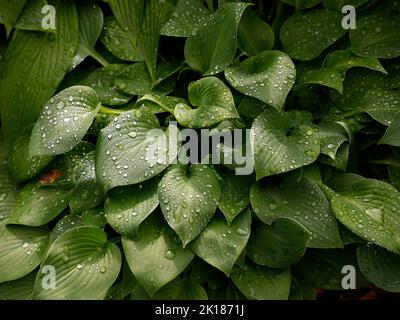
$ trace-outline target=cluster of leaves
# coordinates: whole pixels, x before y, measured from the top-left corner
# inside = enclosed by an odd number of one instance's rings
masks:
[[[357,272],[357,287],[373,284],[390,292],[400,292],[400,9],[398,1],[350,0],[345,3],[357,7],[357,29],[346,30],[341,26],[343,0],[218,1],[206,0],[124,0],[90,1],[50,0],[0,0],[1,23],[0,54],[0,105],[2,134],[0,144],[0,299],[314,299],[315,289],[342,290],[342,266],[353,265]],[[255,172],[247,176],[234,175],[240,164],[174,164],[160,160],[174,153],[160,144],[168,135],[168,122],[177,121],[177,131],[184,128],[225,130],[254,129],[255,144],[242,147],[253,155]],[[43,30],[41,9],[47,4],[56,7],[56,29]],[[49,265],[56,269],[56,288],[43,286]],[[149,138],[148,131],[158,128],[161,135]],[[154,159],[148,159],[148,150],[154,150]]]

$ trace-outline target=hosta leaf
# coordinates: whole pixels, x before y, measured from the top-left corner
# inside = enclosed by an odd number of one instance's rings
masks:
[[[360,177],[354,180],[348,180],[350,174],[343,174],[338,179],[339,183],[345,183],[346,187],[338,189],[335,185],[336,194],[332,197],[331,202],[332,209],[340,221],[351,231],[365,239],[396,253],[400,252],[399,222],[400,204],[400,195],[399,191],[389,184],[382,181],[371,179],[367,179]]]
[[[109,125],[100,132],[97,148],[96,171],[98,180],[106,190],[119,186],[134,184],[147,180],[160,173],[175,159],[173,150],[168,150],[168,146],[167,135],[161,130],[156,116],[147,111],[141,110],[133,110],[119,116]]]
[[[97,69],[81,82],[82,84],[90,87],[96,91],[98,95],[100,100],[103,104],[112,106],[117,105],[121,105],[127,103],[132,97],[116,89],[114,85],[114,79],[128,66],[121,64],[112,64],[105,67]]]
[[[383,124],[388,126],[397,119],[400,114],[400,90],[392,90],[372,89],[367,92],[364,97],[363,102],[362,108],[373,118],[377,121]]]
[[[344,5],[351,5],[355,7],[358,7],[363,4],[368,2],[368,0],[322,0],[323,5],[325,8],[334,10],[342,12],[341,11]]]
[[[29,149],[31,156],[62,154],[71,150],[80,142],[93,122],[95,115],[100,107],[100,103],[97,94],[93,89],[83,86],[75,86],[64,90],[52,98],[44,107],[41,115],[33,128]]]
[[[271,269],[267,267],[257,265],[250,261],[247,261],[243,269],[236,266],[233,271],[231,278],[236,287],[249,299],[254,300],[287,300],[289,295],[291,278],[290,268],[280,269]]]
[[[12,29],[23,9],[27,1],[28,0],[16,0],[14,1],[0,0],[0,4],[1,20],[4,25],[5,25],[8,37]]]
[[[206,166],[202,165],[193,165],[188,168],[181,165],[174,165],[164,176],[159,185],[159,198],[162,211],[166,220],[171,227],[179,236],[185,246],[202,232],[209,222],[214,214],[217,207],[217,203],[221,195],[220,183],[213,170]]]
[[[40,31],[54,32],[56,30],[50,29],[43,29],[42,23],[44,16],[42,12],[43,7],[48,4],[48,0],[32,0],[27,3],[17,21],[15,25],[15,29],[23,30]]]
[[[105,21],[104,31],[102,36],[100,40],[104,45],[113,55],[122,60],[129,61],[143,61],[143,57],[141,51],[137,48],[133,46],[124,30],[120,26],[115,18],[111,16],[106,18]]]
[[[258,223],[252,232],[247,249],[247,255],[257,264],[275,268],[282,268],[287,267],[301,259],[301,258],[305,252],[310,235],[308,231],[300,224],[294,220],[286,219],[278,219],[270,226],[266,225],[262,223]]]
[[[195,35],[187,39],[185,47],[185,58],[190,67],[206,75],[219,73],[232,63],[237,49],[237,29],[242,15],[248,4],[237,2],[225,4],[216,10],[211,16],[199,29]]]
[[[280,112],[270,107],[268,110],[258,116],[254,121],[252,127],[255,139],[254,145],[255,168],[257,180],[263,177],[285,172],[310,164],[316,160],[320,151],[320,143],[318,135],[315,130],[308,126],[300,125],[296,125],[287,113]]]
[[[92,209],[86,210],[81,213],[81,217],[83,222],[83,225],[90,225],[95,226],[99,228],[103,228],[107,223],[107,222],[104,216],[104,211],[102,206]]]
[[[181,279],[177,278],[166,285],[157,292],[154,298],[157,300],[207,300],[208,298],[206,290],[204,289],[202,285],[190,279]]]
[[[19,279],[13,281],[5,282],[0,285],[0,300],[31,300],[33,293],[33,288],[36,276],[36,272],[31,272],[31,273]]]
[[[357,248],[357,258],[360,269],[367,279],[378,287],[390,292],[400,292],[400,256],[397,255],[377,246],[359,245]]]
[[[157,93],[150,93],[145,95],[138,99],[136,105],[139,105],[140,107],[147,108],[152,110],[156,113],[169,112],[172,114],[174,111],[175,106],[179,103],[187,103],[184,99],[177,97],[167,96]],[[148,105],[150,101],[151,105]]]
[[[46,258],[42,264],[37,276],[34,289],[34,298],[42,300],[74,300],[83,299],[90,300],[103,298],[106,292],[115,281],[119,273],[121,266],[121,254],[119,248],[113,243],[108,242],[106,233],[100,229],[90,226],[84,226],[68,230],[55,241],[50,248]],[[43,269],[47,266],[54,266],[56,275],[56,285],[55,289],[44,289],[41,283],[45,280],[46,273]]]
[[[208,19],[210,15],[209,10],[205,6],[202,0],[179,0],[174,11],[167,22],[164,25],[161,30],[162,35],[177,37],[189,37],[195,35],[197,32]]]
[[[349,134],[342,124],[335,122],[329,122],[325,121],[318,124],[316,127],[318,131],[321,144],[321,154],[327,155],[334,160],[335,160],[340,147],[346,142],[350,140]]]
[[[190,84],[188,89],[189,93],[189,100],[191,104],[198,108],[192,109],[183,103],[177,104],[174,111],[174,114],[178,122],[182,125],[192,128],[198,128],[210,126],[226,119],[239,118],[239,116],[236,110],[232,94],[228,87],[220,80],[214,77],[207,77]]]
[[[268,24],[258,17],[256,13],[252,9],[247,9],[244,13],[240,21],[238,29],[238,47],[249,56],[254,56],[266,50],[271,50],[274,44],[275,39],[275,35],[273,30]]]
[[[341,93],[343,92],[343,82],[344,78],[342,72],[332,68],[323,68],[315,70],[308,70],[299,74],[297,79],[296,90],[300,86],[308,84],[316,84],[328,87],[336,90]]]
[[[247,59],[238,65],[228,68],[225,73],[226,78],[233,87],[243,94],[259,99],[277,109],[282,109],[284,103],[287,95],[294,84],[296,71],[293,63],[289,57],[284,53],[279,51],[264,51],[256,56]]]
[[[237,215],[241,212],[246,208],[247,208],[250,202],[249,198],[250,188],[253,181],[252,176],[239,176],[234,174],[234,173],[230,171],[222,175],[221,190],[221,197],[218,203],[218,207],[224,215],[229,225],[230,225]]]
[[[282,2],[292,6],[295,7],[296,11],[299,10],[310,8],[316,5],[322,1],[320,0],[281,0]]]
[[[63,234],[67,231],[74,228],[84,226],[83,220],[81,216],[80,215],[72,214],[68,214],[70,215],[66,215],[57,222],[51,233],[51,243],[52,243]]]
[[[245,211],[234,220],[230,226],[228,226],[224,218],[217,214],[203,231],[190,245],[191,250],[198,256],[216,268],[220,270],[229,276],[236,261],[246,246],[248,240],[250,235],[251,221],[251,215],[250,211]]]
[[[299,180],[295,174],[287,176],[279,185],[268,185],[264,187],[257,183],[252,186],[250,197],[251,204],[253,209],[256,214],[264,223],[269,224],[280,218],[292,219],[301,224],[309,231],[311,235],[308,244],[309,247],[323,248],[329,248],[342,247],[336,221],[330,209],[329,203],[324,194],[314,182],[308,178],[304,177]]]
[[[17,197],[15,205],[8,222],[13,224],[17,224],[31,226],[40,226],[45,224],[53,219],[65,209],[68,205],[69,194],[68,191],[52,187],[39,187],[34,183],[26,185],[21,191]]]
[[[42,262],[45,257],[49,243],[49,234],[47,230],[39,228],[33,228],[21,226],[4,226],[0,228],[0,283],[13,280],[18,279],[26,275],[35,269]]]
[[[107,198],[105,202],[105,211],[107,222],[119,233],[126,236],[134,236],[137,234],[140,224],[155,210],[159,203],[158,196],[158,186],[159,180],[157,177],[142,184],[116,188],[112,190],[107,194]]]
[[[152,85],[152,81],[149,73],[144,63],[135,63],[126,68],[115,77],[114,82],[116,88],[120,90],[126,94],[133,95],[142,95],[150,92]]]
[[[324,9],[318,9],[305,12],[299,12],[287,19],[282,26],[280,32],[280,39],[285,52],[291,57],[298,60],[312,60],[318,56],[327,48],[335,42],[347,32],[341,25],[342,17],[341,13]]]
[[[393,146],[400,147],[400,118],[398,118],[387,128],[384,134],[380,140],[379,143],[380,144],[392,145]]]
[[[79,29],[79,36],[80,36],[78,49],[72,61],[72,70],[83,61],[87,56],[91,56],[98,60],[103,66],[109,64],[95,51],[94,47],[97,41],[100,36],[103,26],[104,19],[103,18],[103,14],[101,8],[97,5],[93,3],[86,3],[78,7]]]
[[[74,2],[61,0],[56,3],[55,7],[57,14],[55,34],[44,32],[35,32],[19,30],[12,39],[7,50],[2,70],[4,73],[0,82],[0,107],[2,123],[2,129],[5,135],[7,146],[10,147],[23,130],[37,119],[44,105],[52,96],[66,73],[76,49],[78,41],[78,27],[77,14]]]
[[[289,300],[316,300],[316,289],[308,284],[304,281],[298,277],[292,275],[291,282],[291,286],[290,291]]]
[[[394,58],[400,56],[400,41],[399,37],[400,29],[400,17],[395,14],[384,14],[379,12],[377,13],[371,13],[357,19],[357,28],[350,31],[351,50],[358,55],[373,58]]]
[[[268,109],[268,105],[261,101],[261,100],[247,96],[245,96],[240,103],[237,109],[239,114],[245,117],[252,119],[254,119],[260,114]]]
[[[187,249],[183,249],[181,244],[174,233],[165,223],[159,215],[154,214],[144,221],[139,230],[138,238],[123,238],[122,241],[126,258],[130,268],[138,281],[145,289],[150,296],[154,295],[156,291],[175,278],[185,269],[194,257],[193,253]]]

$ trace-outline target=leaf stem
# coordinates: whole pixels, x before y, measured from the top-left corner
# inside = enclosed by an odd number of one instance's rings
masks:
[[[93,49],[90,53],[90,56],[96,60],[98,62],[104,67],[108,66],[109,64],[109,62],[104,59],[99,53],[94,50]]]
[[[351,117],[353,116],[364,112],[364,110],[356,109],[355,110],[342,114],[342,117],[347,118]]]
[[[119,115],[126,112],[126,110],[113,109],[108,107],[102,106],[101,106],[99,110],[99,113],[110,115]]]

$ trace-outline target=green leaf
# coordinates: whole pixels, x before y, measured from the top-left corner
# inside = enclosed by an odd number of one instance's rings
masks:
[[[399,273],[400,267],[400,256],[397,255],[377,246],[365,245],[359,245],[357,248],[357,258],[360,269],[367,279],[372,282],[376,286],[390,292],[400,292],[400,277]]]
[[[61,218],[57,223],[53,229],[51,233],[51,243],[54,243],[53,242],[67,231],[74,228],[83,226],[84,224],[81,216],[80,215],[72,214],[68,214]]]
[[[77,14],[74,2],[63,0],[59,0],[55,6],[57,14],[55,34],[44,32],[21,31],[16,32],[8,48],[2,70],[4,74],[0,81],[0,108],[3,130],[8,148],[13,145],[14,141],[26,127],[34,122],[40,114],[43,106],[53,95],[64,76],[70,64],[78,43],[78,27]],[[32,59],[34,56],[34,64]]]
[[[265,51],[255,56],[248,59],[237,65],[228,68],[225,72],[225,77],[234,88],[240,92],[246,95],[257,98],[279,110],[283,108],[284,103],[287,96],[294,83],[296,70],[294,65],[290,58],[284,53],[280,51]]]
[[[122,238],[122,242],[126,258],[129,266],[136,278],[150,296],[154,296],[157,291],[166,284],[178,276],[188,265],[194,257],[193,253],[187,249],[183,249],[179,240],[171,229],[164,222],[159,215],[154,214],[147,218],[140,227],[138,237],[136,238]]]
[[[82,139],[91,125],[97,112],[101,106],[96,92],[89,87],[81,86],[75,86],[64,90],[55,96],[44,106],[41,114],[33,129],[29,149],[30,156],[56,155],[65,153],[73,149]]]
[[[318,133],[312,128],[308,126],[295,124],[287,113],[280,112],[270,107],[268,110],[258,116],[254,121],[252,126],[254,137],[257,137],[254,142],[255,171],[257,180],[263,177],[290,171],[303,166],[313,163],[317,158],[320,152],[320,143]]]
[[[290,291],[289,300],[316,300],[316,289],[311,286],[301,279],[293,275],[292,274],[291,283],[291,287]]]
[[[18,196],[13,210],[9,218],[8,223],[31,226],[41,226],[52,220],[64,210],[68,205],[69,195],[68,191],[52,187],[39,187],[34,183],[26,185],[21,191]]]
[[[331,159],[335,160],[339,151],[339,149],[345,143],[350,141],[349,133],[343,125],[343,124],[336,122],[330,122],[326,121],[320,123],[315,127],[318,131],[321,144],[321,154],[328,155]]]
[[[289,295],[291,278],[290,268],[280,269],[272,269],[254,264],[250,261],[247,261],[243,269],[236,266],[233,271],[231,278],[236,287],[250,300],[287,300]]]
[[[395,58],[400,56],[400,40],[398,36],[400,32],[400,17],[396,14],[387,14],[380,12],[368,14],[357,19],[357,28],[350,31],[351,50],[358,55],[365,57],[376,58],[383,58],[388,59]]]
[[[311,234],[308,244],[309,247],[322,248],[333,248],[342,247],[337,225],[336,220],[330,209],[329,203],[324,194],[319,188],[314,181],[305,177],[297,178],[296,173],[285,177],[281,183],[277,185],[269,185],[263,186],[256,182],[252,187],[250,195],[250,199],[252,207],[258,218],[268,225],[280,218],[285,218],[293,220],[304,226]]]
[[[355,7],[358,7],[365,3],[366,3],[370,0],[322,0],[323,5],[325,8],[334,10],[342,12],[341,11],[344,5],[351,5]]]
[[[241,101],[237,109],[239,114],[245,117],[252,119],[254,119],[260,114],[268,109],[268,105],[263,102],[260,100],[247,96],[245,96]]]
[[[121,267],[121,254],[119,248],[113,243],[108,242],[106,233],[99,228],[88,226],[84,226],[68,230],[55,241],[50,248],[46,258],[42,264],[37,276],[34,289],[34,299],[45,300],[77,300],[82,299],[89,300],[100,299],[104,297],[107,291],[117,278]],[[46,276],[45,266],[54,266],[56,274],[56,285],[55,289],[44,289],[42,283],[47,280],[43,278]]]
[[[398,224],[400,209],[400,195],[399,191],[389,184],[382,181],[371,179],[367,179],[357,176],[356,179],[348,180],[352,176],[348,174],[344,174],[336,178],[338,182],[345,186],[340,188],[335,185],[334,190],[338,193],[332,196],[331,202],[332,210],[340,221],[351,231],[365,239],[396,253],[400,253],[400,238],[398,235]]]
[[[198,256],[216,268],[220,270],[229,276],[235,263],[243,250],[245,248],[250,235],[251,221],[251,215],[250,211],[244,212],[234,220],[230,226],[228,226],[224,218],[219,215],[214,216],[212,220],[204,230],[190,245],[191,250]]]
[[[79,29],[79,44],[78,49],[72,61],[72,69],[79,65],[87,56],[91,56],[100,62],[104,66],[108,64],[96,51],[94,47],[100,35],[103,28],[103,14],[101,8],[97,5],[93,3],[86,3],[78,7]]]
[[[329,53],[325,59],[324,64],[325,67],[334,69],[344,73],[351,68],[358,67],[364,67],[373,70],[381,72],[387,74],[387,73],[383,66],[382,66],[377,58],[360,57],[350,51],[346,50],[337,50]]]
[[[343,91],[343,82],[344,78],[342,72],[333,68],[323,68],[319,69],[313,70],[308,70],[303,72],[298,75],[298,77],[295,89],[296,91],[301,86],[309,84],[316,84],[328,87],[336,90],[340,93],[344,92]]]
[[[127,67],[116,76],[114,80],[114,83],[117,89],[120,90],[126,94],[133,95],[143,95],[150,92],[152,85],[152,81],[149,73],[144,63],[136,63]]]
[[[179,124],[192,128],[198,128],[211,126],[226,119],[239,118],[235,105],[231,91],[229,89],[222,81],[215,77],[207,77],[190,84],[188,89],[189,93],[189,102],[197,108],[192,109],[187,105],[183,103],[178,103],[175,107],[174,114]]]
[[[282,2],[292,6],[295,7],[296,11],[304,9],[307,9],[316,6],[319,2],[320,4],[321,0],[281,0]]]
[[[167,22],[164,25],[161,30],[161,34],[166,36],[179,37],[189,37],[195,35],[199,29],[205,23],[206,23],[210,15],[210,11],[206,8],[202,0],[179,0],[174,11]]]
[[[309,232],[304,227],[304,226],[293,220],[287,219],[278,219],[270,226],[266,225],[262,223],[258,223],[252,232],[247,249],[247,254],[251,260],[260,265],[263,265],[274,268],[282,268],[287,267],[301,259],[305,252],[310,236]]]
[[[298,60],[311,60],[320,55],[323,51],[334,43],[348,31],[343,29],[341,25],[342,17],[341,13],[324,9],[318,9],[304,12],[298,12],[285,21],[280,30],[280,39],[285,52],[291,57]]]
[[[372,89],[367,91],[363,99],[363,103],[362,108],[373,118],[377,121],[385,125],[390,126],[397,118],[400,114],[400,90],[392,90]]]
[[[213,170],[206,166],[202,165],[193,165],[188,168],[182,165],[172,165],[170,169],[164,176],[159,185],[159,197],[161,209],[167,222],[180,238],[185,246],[199,235],[205,228],[213,216],[217,207],[217,203],[221,196],[221,190],[219,181]]]
[[[114,81],[118,75],[128,66],[121,64],[111,64],[106,67],[100,68],[91,73],[87,78],[82,81],[82,84],[90,87],[96,91],[101,102],[103,104],[111,106],[120,105],[127,103],[132,97],[116,89],[114,85]]]
[[[117,232],[125,236],[136,236],[140,225],[157,207],[159,203],[158,196],[158,186],[159,180],[157,177],[142,184],[116,188],[111,190],[107,195],[104,207],[107,221]]]
[[[161,130],[158,120],[155,115],[147,111],[137,109],[125,113],[114,119],[115,120],[102,130],[98,138],[97,150],[96,171],[98,180],[106,190],[119,186],[134,184],[147,180],[155,176],[164,170],[174,158],[174,150],[168,150],[167,134]],[[170,126],[171,130],[176,127]]]
[[[380,144],[392,145],[393,146],[400,147],[400,118],[398,118],[387,128],[384,134],[380,140],[379,143]]]
[[[27,1],[28,0],[18,0],[12,1],[4,0],[0,0],[0,5],[1,19],[5,26],[7,34],[7,38],[9,36],[13,27],[21,13]]]
[[[216,10],[211,16],[199,29],[195,35],[187,39],[185,47],[185,58],[190,67],[206,75],[211,75],[216,74],[222,71],[232,63],[237,49],[237,29],[242,15],[248,4],[239,2],[225,4]]]
[[[179,103],[187,103],[184,99],[177,97],[167,96],[157,93],[149,93],[141,97],[137,100],[136,105],[137,106],[150,109],[155,113],[169,112],[172,114],[174,111],[175,106]]]
[[[231,170],[221,175],[222,179],[221,186],[221,197],[218,203],[218,207],[224,215],[229,226],[232,222],[240,212],[247,208],[250,203],[249,197],[250,189],[253,180],[253,176],[241,176],[235,175]]]
[[[1,271],[0,276],[0,283],[13,280],[18,279],[26,275],[35,269],[42,262],[45,257],[49,243],[49,234],[47,230],[39,228],[33,228],[21,226],[4,226],[0,228],[0,267]]]
[[[32,298],[33,288],[36,276],[36,272],[31,272],[31,273],[22,278],[13,281],[5,282],[0,285],[0,300],[31,300]]]
[[[100,40],[104,45],[113,55],[122,60],[135,62],[138,61],[143,61],[144,59],[141,52],[138,48],[132,46],[127,34],[121,27],[113,16],[110,16],[105,19],[104,31],[100,39]]]
[[[203,287],[203,286],[196,282],[190,279],[181,279],[177,278],[172,281],[162,288],[156,293],[154,298],[157,300],[207,300],[208,298],[207,293]]]
[[[275,35],[273,29],[268,24],[258,17],[256,13],[250,9],[246,9],[240,21],[238,29],[238,47],[249,56],[254,56],[266,50],[271,50],[273,47],[275,39]]]
[[[43,29],[42,23],[44,16],[42,13],[42,9],[45,5],[49,5],[47,0],[30,0],[26,5],[24,9],[18,19],[15,25],[15,29],[24,30],[38,31],[55,32],[55,30],[49,29]]]

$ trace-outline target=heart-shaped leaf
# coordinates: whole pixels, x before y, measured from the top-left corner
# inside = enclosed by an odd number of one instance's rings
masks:
[[[246,95],[257,98],[279,110],[283,108],[283,105],[288,94],[294,83],[296,71],[293,63],[288,55],[280,51],[265,51],[255,56],[247,59],[238,65],[232,66],[225,71],[225,77],[234,88],[240,92]]]
[[[289,295],[291,274],[289,268],[281,269],[271,269],[267,267],[257,265],[250,261],[247,261],[243,269],[239,267],[235,266],[231,278],[236,287],[250,300],[287,300]]]
[[[206,166],[202,165],[193,165],[188,168],[181,165],[174,165],[164,176],[160,182],[159,187],[159,199],[162,211],[166,220],[171,227],[179,236],[185,246],[202,232],[209,222],[214,214],[217,207],[217,203],[220,198],[221,194],[220,184],[213,170]]]
[[[236,261],[246,246],[248,240],[250,235],[251,221],[251,215],[250,211],[245,211],[234,220],[230,226],[228,226],[224,218],[219,215],[214,216],[212,220],[204,230],[190,245],[191,250],[198,256],[216,268],[220,270],[229,276]]]
[[[165,223],[159,215],[153,214],[143,222],[139,229],[138,237],[134,238],[129,238],[123,237],[122,242],[126,258],[130,268],[138,281],[144,288],[150,296],[153,296],[159,289],[179,275],[188,265],[194,257],[193,253],[187,249],[183,249],[182,245],[174,233]]]
[[[21,226],[6,226],[0,227],[0,267],[1,271],[0,276],[0,283],[3,282],[18,279],[26,275],[35,269],[42,262],[46,255],[47,249],[49,245],[49,233],[46,229],[38,228],[33,228]]]
[[[318,134],[313,128],[303,125],[297,125],[287,113],[277,111],[270,107],[268,110],[258,116],[254,121],[252,126],[254,137],[257,137],[254,142],[254,148],[255,168],[257,180],[263,177],[290,171],[303,166],[313,163],[317,158],[320,152],[320,143]]]
[[[107,222],[119,233],[126,236],[136,236],[140,225],[156,208],[159,204],[158,195],[158,187],[159,179],[155,178],[140,184],[112,189],[107,195],[107,198],[105,202],[105,211]]]
[[[31,156],[50,155],[62,154],[71,150],[81,141],[92,123],[100,105],[97,94],[93,89],[83,86],[75,86],[64,90],[49,100],[49,101],[43,108],[41,115],[33,128],[29,149]]]
[[[46,258],[42,264],[37,276],[34,289],[34,298],[42,300],[73,300],[84,299],[88,300],[101,299],[105,296],[106,292],[116,280],[121,268],[121,254],[119,248],[113,243],[108,242],[106,233],[102,230],[91,226],[83,226],[68,230],[55,241],[50,248]],[[44,278],[48,272],[46,266],[52,266],[55,270],[56,280],[54,289],[47,289],[43,287]]]

